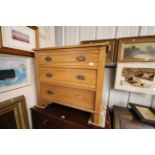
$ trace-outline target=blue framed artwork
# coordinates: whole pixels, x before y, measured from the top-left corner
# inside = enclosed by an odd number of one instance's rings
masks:
[[[28,58],[16,58],[1,56],[0,59],[0,93],[14,89],[15,89],[29,85],[30,85],[30,59]]]

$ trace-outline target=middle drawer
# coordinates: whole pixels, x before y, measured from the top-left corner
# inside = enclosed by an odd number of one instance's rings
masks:
[[[39,70],[40,78],[40,82],[43,83],[54,83],[71,85],[75,86],[79,86],[91,88],[96,88],[97,72],[97,70],[89,69],[78,69],[54,68],[45,68],[41,67]]]

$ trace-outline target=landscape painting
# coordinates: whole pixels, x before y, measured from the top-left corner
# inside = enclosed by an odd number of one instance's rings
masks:
[[[155,94],[155,64],[154,62],[150,63],[136,62],[138,63],[135,62],[131,63],[119,63],[117,69],[116,77],[115,86],[116,89],[120,89],[125,90],[131,92],[137,92],[144,93]]]
[[[29,71],[29,66],[27,58],[23,59],[25,58],[20,59],[18,58],[0,57],[0,93],[14,89],[20,88],[21,87],[26,86],[30,84]]]
[[[143,37],[127,38],[119,39],[118,50],[118,60],[124,62],[154,62],[155,60],[155,36],[145,36],[147,37]]]
[[[135,43],[131,44],[125,44],[124,47],[124,58],[127,59],[136,59],[134,58],[141,59],[155,59],[155,43]]]

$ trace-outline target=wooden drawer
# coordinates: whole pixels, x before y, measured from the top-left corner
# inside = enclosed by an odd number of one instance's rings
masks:
[[[48,114],[48,112],[44,113],[46,112],[36,111],[39,109],[32,109],[32,114],[33,128],[38,129],[79,129],[88,128],[88,126],[86,126],[88,122],[88,120],[83,120],[82,118],[81,122],[79,122],[77,122],[81,120],[80,119],[80,116],[75,116],[78,117],[79,117],[79,120],[77,121],[76,118],[74,122],[72,119],[73,119],[73,116],[69,114],[70,110],[66,115],[66,112],[61,112],[56,115],[53,113]]]
[[[98,50],[81,50],[76,51],[70,50],[68,48],[68,50],[64,52],[65,51],[53,51],[45,53],[37,53],[38,57],[37,57],[39,66],[40,65],[44,65],[49,67],[50,66],[54,67],[55,66],[81,66],[86,67],[90,66],[93,67],[97,67],[98,65]]]
[[[76,69],[59,68],[41,68],[39,69],[40,79],[41,83],[54,83],[71,85],[75,86],[79,86],[91,88],[96,88],[97,71],[92,69],[91,70],[85,69]]]
[[[31,108],[31,112],[33,128],[36,129],[75,129],[80,129],[84,128],[91,129],[101,129],[101,127],[96,126],[88,124],[88,120],[89,120],[91,114],[90,113],[79,110],[65,106],[63,106],[59,104],[54,103],[49,105],[44,109],[35,107]],[[108,114],[108,113],[109,112],[105,113]]]
[[[45,115],[43,115],[41,116],[39,122],[40,120],[40,126],[43,128],[54,129],[58,129],[63,127],[63,120],[62,120],[52,117]]]
[[[89,128],[75,123],[73,122],[69,122],[65,121],[63,128],[66,129],[86,129]]]
[[[48,103],[46,104],[53,102],[65,105],[79,109],[87,111],[94,111],[95,96],[95,92],[94,91],[78,89],[66,87],[50,85],[41,84],[41,97],[42,103]]]

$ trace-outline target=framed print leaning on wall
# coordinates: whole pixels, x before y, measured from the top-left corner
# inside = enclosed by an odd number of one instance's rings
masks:
[[[148,94],[155,95],[155,62],[134,62],[130,63],[119,63],[117,64],[117,68],[115,82],[115,89],[118,89],[131,92],[135,92]]]
[[[138,61],[140,62],[155,61],[155,36],[148,36],[146,37],[139,37],[129,38],[119,39],[118,54],[118,61],[131,62]]]
[[[7,47],[16,49],[23,50],[31,52],[33,52],[32,49],[35,48],[36,48],[36,30],[33,29],[29,27],[25,26],[1,26],[2,43],[2,45],[3,47]]]
[[[4,56],[1,56],[0,59],[0,93],[15,89],[30,85],[31,83],[30,68],[31,70],[30,62],[30,58],[16,58]]]
[[[19,97],[12,98],[8,100],[1,102],[0,103],[0,129],[28,129],[30,128],[27,109],[27,104],[24,96],[17,96]]]

